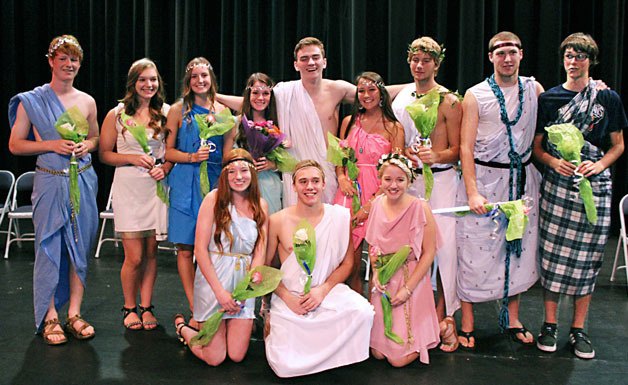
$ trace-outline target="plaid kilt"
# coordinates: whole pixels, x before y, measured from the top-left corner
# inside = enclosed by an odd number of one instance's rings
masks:
[[[541,284],[548,291],[580,296],[590,294],[594,291],[596,279],[602,264],[604,251],[610,228],[611,192],[612,185],[608,168],[594,177],[589,178],[598,215],[598,222],[592,225],[587,220],[583,202],[573,182],[574,177],[565,177],[548,168],[542,182],[540,196],[539,245]]]

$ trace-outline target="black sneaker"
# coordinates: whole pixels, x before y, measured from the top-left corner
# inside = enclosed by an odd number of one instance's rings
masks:
[[[542,351],[547,352],[555,352],[557,348],[557,324],[553,323],[549,323],[545,322],[542,327],[540,332],[537,338],[537,348]]]
[[[570,342],[574,349],[574,354],[578,357],[584,359],[591,359],[595,357],[595,352],[593,348],[590,340],[587,334],[582,329],[578,328],[572,328],[570,332],[569,337]]]

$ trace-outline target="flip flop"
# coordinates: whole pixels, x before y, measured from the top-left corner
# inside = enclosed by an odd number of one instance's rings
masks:
[[[513,341],[522,345],[527,346],[534,345],[535,343],[533,334],[524,326],[519,327],[515,327],[509,328],[507,330],[510,337]],[[525,342],[520,338],[516,335],[521,334],[524,336],[528,333],[533,337],[531,342]]]
[[[471,338],[473,338],[473,345],[472,347],[466,346],[463,345],[465,344],[460,343],[459,347],[464,350],[470,351],[475,350],[476,344],[476,339],[474,333],[474,331],[466,332],[461,330],[459,331],[458,332],[458,337],[461,338],[466,338],[467,340],[467,344],[471,344]]]

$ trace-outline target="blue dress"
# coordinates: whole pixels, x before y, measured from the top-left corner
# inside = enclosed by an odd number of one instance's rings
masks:
[[[176,163],[168,177],[168,183],[170,187],[170,200],[168,234],[169,242],[194,245],[195,231],[198,212],[203,199],[200,188],[200,163]],[[189,114],[183,117],[181,126],[178,130],[176,148],[181,151],[189,153],[196,153],[200,147],[199,128],[194,118],[195,114],[208,114],[209,110],[195,104]],[[208,138],[216,145],[216,150],[210,154],[208,161],[208,177],[211,189],[215,189],[222,166],[224,135]]]
[[[93,248],[96,239],[98,227],[98,212],[96,197],[98,184],[95,172],[91,165],[91,153],[78,160],[80,199],[80,212],[72,221],[72,210],[69,197],[69,179],[67,175],[59,175],[69,168],[70,156],[49,152],[37,156],[37,167],[32,195],[33,213],[33,221],[35,229],[35,258],[33,284],[34,300],[35,326],[39,329],[47,312],[50,301],[54,294],[55,305],[57,309],[64,305],[69,299],[69,263],[71,263],[84,287],[87,273],[87,257]],[[44,141],[61,139],[54,125],[59,116],[65,112],[65,108],[50,86],[46,84],[31,91],[16,95],[9,101],[9,117],[10,127],[15,123],[18,104],[22,104],[30,120]]]

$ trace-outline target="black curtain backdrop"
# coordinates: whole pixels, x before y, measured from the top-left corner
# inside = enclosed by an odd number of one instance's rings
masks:
[[[487,43],[491,36],[502,30],[514,31],[523,40],[524,54],[520,74],[534,76],[547,89],[564,81],[564,72],[557,50],[561,41],[572,32],[590,33],[600,45],[600,63],[591,73],[622,95],[625,107],[628,94],[628,74],[623,61],[626,52],[625,25],[627,12],[625,0],[591,0],[586,2],[562,0],[450,0],[446,1],[394,0],[276,0],[272,1],[238,0],[205,1],[195,0],[2,0],[0,50],[5,68],[1,73],[0,99],[5,105],[0,116],[5,128],[0,130],[0,168],[12,170],[15,174],[34,169],[34,157],[16,157],[9,154],[7,144],[10,132],[6,111],[9,98],[21,91],[29,90],[51,80],[45,53],[52,38],[62,34],[75,34],[85,51],[85,58],[75,86],[93,96],[98,104],[99,123],[123,95],[126,73],[134,60],[147,56],[156,62],[165,83],[168,103],[178,98],[185,63],[195,56],[205,56],[212,63],[218,78],[220,93],[241,94],[246,79],[251,72],[266,72],[277,81],[298,79],[293,66],[293,47],[303,36],[316,36],[324,42],[328,60],[325,77],[352,81],[360,71],[369,70],[380,73],[388,84],[411,82],[406,61],[406,47],[414,38],[425,35],[433,37],[447,48],[445,60],[437,78],[438,82],[461,93],[491,73],[492,66],[487,57]],[[623,155],[615,167],[614,206],[627,191],[627,156]],[[96,161],[95,166],[100,180],[99,203],[104,206],[114,170]]]

